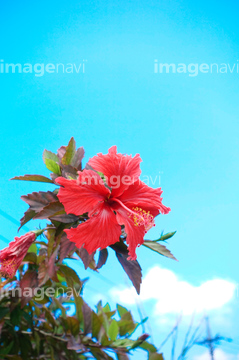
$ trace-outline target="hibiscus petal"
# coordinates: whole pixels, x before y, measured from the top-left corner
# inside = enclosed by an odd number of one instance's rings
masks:
[[[130,155],[117,154],[117,146],[113,146],[109,149],[108,154],[104,155],[101,152],[89,160],[88,164],[98,171],[103,173],[106,178],[108,186],[112,188],[112,196],[118,196],[123,193],[126,189],[138,179],[141,173],[140,166],[141,159],[138,153],[133,157]]]
[[[81,248],[82,245],[87,250],[90,255],[99,248],[103,249],[119,241],[119,238],[121,234],[121,228],[116,219],[116,215],[115,214],[108,205],[104,203],[101,206],[97,215],[93,216],[88,220],[80,225],[76,228],[67,229],[65,231],[69,240],[75,243],[78,248]]]
[[[109,188],[107,189],[99,175],[95,172],[91,170],[85,170],[79,173],[79,178],[76,180],[66,179],[62,177],[59,177],[55,180],[58,184],[64,186],[59,189],[58,197],[60,201],[64,206],[67,213],[68,214],[82,215],[84,213],[94,210],[100,202],[104,201],[110,194]]]
[[[154,189],[148,186],[140,180],[138,180],[125,191],[118,199],[123,202],[124,205],[130,208],[137,206],[147,211],[149,210],[152,215],[155,216],[159,214],[159,212],[163,214],[168,214],[171,209],[167,207],[162,204],[162,198],[161,196],[162,192],[161,188]]]
[[[139,226],[136,225],[134,221],[130,216],[129,218],[129,213],[127,213],[127,210],[119,206],[117,210],[116,211],[117,215],[116,216],[118,223],[125,226],[125,231],[127,235],[126,241],[128,245],[129,256],[128,260],[136,260],[137,257],[136,252],[136,248],[141,245],[143,244],[144,240],[145,231],[145,227],[143,225]]]

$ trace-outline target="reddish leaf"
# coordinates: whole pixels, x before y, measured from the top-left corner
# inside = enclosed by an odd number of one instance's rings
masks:
[[[61,238],[60,245],[60,252],[59,259],[61,263],[67,255],[72,254],[76,249],[75,243],[69,241],[65,233],[64,233]]]
[[[18,231],[20,230],[22,226],[23,226],[28,222],[35,216],[36,212],[33,210],[32,210],[29,208],[24,214],[24,215],[20,220],[20,224],[21,224],[19,228],[18,227]]]
[[[91,308],[87,305],[87,303],[83,301],[82,312],[83,310],[84,326],[84,334],[86,335],[91,332],[92,326],[91,317],[92,312]]]
[[[70,165],[63,165],[62,168],[62,176],[70,179],[77,179],[78,175],[77,170],[73,167]]]
[[[77,339],[77,341],[74,336],[71,336],[67,344],[67,349],[77,351],[82,350],[80,351],[85,351],[86,349],[82,343],[81,344],[81,340],[79,336]]]
[[[64,155],[66,151],[66,146],[61,146],[57,151],[57,155],[61,163],[61,160]]]
[[[27,174],[23,176],[17,176],[13,178],[9,179],[12,180],[19,180],[28,181],[43,182],[48,183],[52,183],[54,182],[50,179],[44,176],[40,175],[31,175]]]
[[[48,270],[49,277],[56,282],[59,282],[57,275],[58,266],[56,266],[56,258],[58,254],[58,249],[60,247],[57,247],[57,249],[54,251],[49,260],[47,268]]]
[[[85,250],[82,246],[79,250],[78,248],[76,252],[78,254],[82,261],[84,265],[85,269],[87,269],[88,268],[90,264],[94,259],[95,251],[93,254],[89,255],[89,254],[86,249]]]
[[[102,249],[101,251],[100,249],[99,257],[97,265],[97,269],[99,269],[106,263],[108,256],[108,250],[106,249]]]
[[[21,196],[22,201],[23,200],[30,206],[31,210],[33,210],[37,212],[39,212],[46,206],[50,203],[53,202],[58,201],[57,195],[52,192],[49,191],[45,192],[39,191],[41,192],[34,192],[30,194]]]
[[[78,170],[81,170],[82,169],[81,164],[82,160],[84,156],[84,149],[85,148],[81,147],[79,148],[78,148],[76,152],[75,153],[75,154],[71,163],[72,166]]]
[[[43,208],[40,212],[35,215],[34,219],[47,219],[51,217],[55,214],[63,210],[64,212],[64,207],[59,201],[55,201],[48,204],[48,205]]]
[[[145,240],[143,244],[146,248],[147,247],[152,250],[162,255],[175,260],[178,261],[173,255],[165,246],[158,243],[154,241],[146,240]]]
[[[22,278],[20,282],[20,287],[22,292],[21,305],[22,308],[29,302],[34,295],[34,290],[37,286],[38,288],[38,276],[36,271],[34,270],[30,270],[32,271],[27,271]],[[30,288],[31,290],[28,289],[26,288]]]
[[[65,213],[65,210],[61,211],[58,211],[60,212],[54,214],[54,216],[51,216],[50,219],[54,221],[62,222],[63,223],[72,223],[76,222],[79,218],[78,216],[71,214],[69,214],[69,215]]]
[[[118,260],[122,266],[129,278],[132,282],[138,294],[140,293],[140,285],[142,281],[142,273],[141,268],[139,264],[136,260],[132,261],[133,260],[128,261],[127,259],[128,257],[128,253],[126,254],[122,254],[118,252],[116,252],[116,255]]]
[[[46,263],[46,258],[45,260],[41,262],[38,270],[38,276],[39,286],[41,286],[46,283],[49,279],[50,278],[48,272],[47,266]]]

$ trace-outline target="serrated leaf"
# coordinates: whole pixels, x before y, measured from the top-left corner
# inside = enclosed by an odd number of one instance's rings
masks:
[[[45,192],[40,191],[38,192],[33,192],[33,193],[21,196],[21,199],[27,203],[30,207],[32,211],[33,209],[35,212],[39,212],[46,206],[50,203],[53,202],[58,201],[57,195],[52,192],[49,191]]]
[[[18,231],[20,230],[22,226],[23,226],[32,219],[33,219],[34,215],[35,217],[36,212],[33,210],[32,210],[29,208],[24,214],[24,215],[20,220],[20,228],[19,226]]]
[[[27,203],[30,207],[29,208],[21,219],[20,222],[21,224],[18,230],[23,226],[29,221],[35,217],[37,213],[38,213],[46,206],[50,203],[53,202],[58,201],[57,195],[52,192],[49,191],[45,192],[39,191],[41,192],[33,192],[33,193],[21,196],[21,199]]]
[[[45,159],[45,164],[48,170],[52,171],[55,174],[60,176],[61,174],[61,170],[59,164],[58,164],[54,161],[50,159]]]
[[[65,153],[62,158],[61,161],[63,165],[69,165],[73,159],[74,155],[75,155],[76,147],[75,141],[73,137],[72,137],[69,142],[65,150]]]
[[[143,244],[146,248],[147,247],[152,250],[162,255],[175,260],[178,261],[168,249],[163,245],[159,244],[156,242],[148,240],[145,240]]]
[[[65,210],[61,210],[63,211],[60,211],[51,216],[50,219],[51,220],[59,222],[66,224],[68,224],[76,222],[79,218],[78,216],[71,214],[66,214]]]
[[[46,159],[52,160],[57,163],[59,162],[58,156],[54,153],[45,149],[43,153],[43,161],[45,162]]]
[[[81,147],[76,150],[75,154],[71,163],[72,166],[78,170],[81,170],[81,163],[84,156],[84,151],[83,147]]]
[[[90,264],[94,259],[95,252],[90,255],[89,254],[85,248],[81,247],[81,248],[76,250],[77,255],[79,256],[83,263],[86,270],[88,268]]]
[[[44,176],[40,175],[31,175],[27,174],[23,176],[17,176],[13,178],[9,179],[12,180],[17,180],[28,181],[41,182],[48,183],[52,183],[54,182],[50,179]]]
[[[47,205],[39,212],[34,216],[34,219],[48,219],[52,217],[57,213],[60,211],[66,212],[64,210],[64,206],[59,201],[55,201],[53,202],[52,202]]]

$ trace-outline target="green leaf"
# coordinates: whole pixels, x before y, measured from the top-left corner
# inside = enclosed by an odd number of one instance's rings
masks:
[[[10,316],[11,324],[15,326],[20,326],[22,314],[22,310],[19,305],[18,306],[17,305],[11,313]]]
[[[78,320],[76,318],[72,317],[67,317],[67,323],[70,330],[73,336],[75,336],[79,334],[80,328],[80,324]]]
[[[5,317],[5,315],[9,313],[10,311],[9,307],[4,307],[0,306],[0,320]]]
[[[126,308],[118,304],[117,305],[117,310],[119,314],[119,315],[121,318],[124,314],[129,312]]]
[[[33,252],[28,252],[24,258],[23,261],[26,262],[31,262],[35,264],[37,263],[37,255]]]
[[[103,316],[101,315],[96,314],[93,310],[91,315],[92,327],[92,337],[97,339],[98,340],[99,340],[98,336],[99,336],[100,329],[102,328],[103,322]]]
[[[28,252],[28,253],[32,253],[37,254],[37,247],[35,243],[34,243],[29,247]]]
[[[108,331],[108,335],[110,339],[110,340],[115,341],[117,337],[119,330],[118,324],[116,320],[114,319],[113,319],[109,327]]]
[[[172,237],[176,234],[176,231],[173,232],[171,232],[164,234],[166,235],[162,235],[159,239],[155,240],[152,241],[164,241]]]
[[[74,138],[72,137],[69,142],[66,148],[66,150],[64,156],[63,156],[61,161],[63,165],[69,165],[73,159],[76,151],[76,146]]]
[[[56,154],[53,153],[49,151],[45,150],[44,149],[43,156],[43,160],[48,170],[49,170],[58,175],[61,175],[61,170],[59,164],[58,165],[59,160]]]
[[[81,324],[83,324],[83,308],[82,310],[83,304],[83,300],[81,296],[79,296],[79,295],[76,291],[74,287],[72,288],[73,292],[75,301],[76,309],[76,316],[80,323]]]
[[[58,164],[52,160],[50,159],[45,159],[45,164],[48,170],[52,171],[53,173],[59,175],[60,177],[61,173],[61,170],[59,164]]]
[[[52,180],[44,176],[40,175],[31,175],[27,174],[23,176],[17,176],[13,178],[9,179],[11,180],[15,180],[30,181],[38,182],[51,183],[55,183]]]
[[[109,303],[105,303],[107,304],[102,308],[103,312],[108,313],[106,312],[111,312],[111,309]]]
[[[143,244],[146,247],[164,256],[175,260],[178,261],[168,249],[163,245],[159,244],[156,242],[148,240],[145,240]]]
[[[151,353],[153,354],[149,354],[149,356],[148,360],[164,360],[163,355],[158,353]]]
[[[60,264],[59,267],[60,271],[62,272],[66,279],[69,278],[71,278],[73,281],[82,286],[82,283],[79,277],[75,271],[71,268],[70,267],[63,264]]]
[[[131,347],[134,345],[135,341],[127,338],[123,339],[120,339],[116,340],[112,343],[112,347],[116,347],[116,348],[120,347],[124,348]]]
[[[5,345],[4,344],[4,348],[0,349],[0,355],[7,355],[11,350],[14,344],[14,341],[10,342],[7,346]]]
[[[145,341],[141,343],[139,347],[142,348],[142,349],[147,351],[153,353],[157,351],[157,348],[152,344],[146,341]]]
[[[136,328],[138,324],[134,322],[134,321],[130,312],[128,311],[127,313],[123,314],[120,321],[118,321],[119,330],[120,336],[123,336],[127,334],[131,335],[134,331]]]

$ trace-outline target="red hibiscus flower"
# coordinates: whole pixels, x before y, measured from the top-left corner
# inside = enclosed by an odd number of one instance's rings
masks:
[[[88,212],[89,220],[79,224],[77,228],[73,228],[65,230],[70,241],[75,242],[77,247],[83,246],[90,254],[100,248],[102,249],[119,241],[123,227],[127,236],[126,241],[128,245],[129,259],[134,260],[137,258],[136,253],[136,248],[144,242],[144,235],[154,224],[154,217],[160,213],[167,214],[171,209],[163,205],[161,196],[162,192],[161,188],[155,189],[148,186],[139,179],[141,171],[140,166],[141,160],[139,154],[134,157],[127,155],[117,154],[117,148],[114,146],[109,149],[108,155],[99,154],[91,159],[88,164],[96,171],[86,169],[80,172],[77,180],[66,179],[62,177],[57,178],[56,181],[61,187],[58,194],[59,199],[68,214],[81,215]],[[102,174],[103,180],[99,174]]]
[[[35,241],[36,237],[36,232],[30,232],[20,237],[15,237],[14,239],[15,241],[10,242],[9,246],[1,251],[0,252],[0,272],[2,276],[12,278],[15,274],[26,254],[31,244]]]

